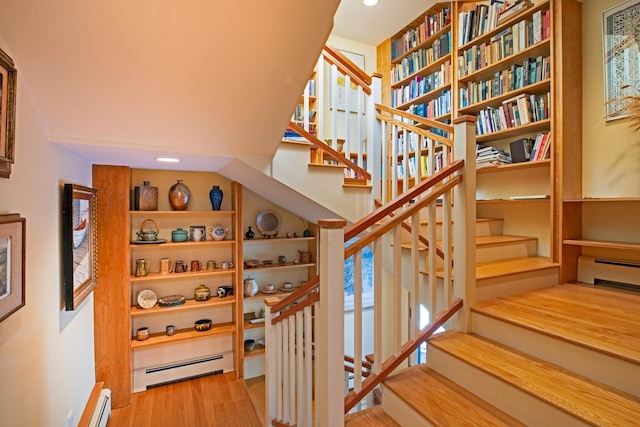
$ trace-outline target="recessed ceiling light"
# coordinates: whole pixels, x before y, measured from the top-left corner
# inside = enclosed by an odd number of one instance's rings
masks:
[[[367,6],[373,6],[377,4],[378,4],[379,0],[363,0],[364,5]]]
[[[180,162],[180,160],[176,158],[162,157],[158,157],[154,160],[161,162],[175,163]]]

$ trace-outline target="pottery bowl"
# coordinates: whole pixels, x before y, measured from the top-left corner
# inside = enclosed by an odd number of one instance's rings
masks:
[[[209,330],[212,326],[212,321],[209,319],[200,319],[195,322],[195,329],[198,331],[205,331]]]
[[[244,341],[244,346],[245,352],[250,352],[254,350],[255,346],[256,343],[254,339],[248,339]]]

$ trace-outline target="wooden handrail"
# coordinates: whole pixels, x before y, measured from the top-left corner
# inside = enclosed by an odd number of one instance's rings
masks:
[[[452,134],[453,131],[453,126],[434,120],[430,119],[420,116],[401,110],[399,110],[379,104],[376,104],[375,107],[377,110],[391,114],[400,116],[411,120],[416,121],[427,126],[437,128]]]
[[[378,120],[387,122],[389,124],[398,126],[406,129],[410,131],[439,142],[450,147],[453,147],[453,141],[450,139],[432,132],[425,129],[419,128],[413,125],[400,121],[390,117],[379,114],[375,115]]]
[[[438,329],[456,313],[463,307],[463,301],[457,297],[447,310],[442,312],[437,315],[434,321],[419,333],[415,340],[410,340],[402,347],[402,351],[397,357],[393,356],[383,363],[381,371],[377,373],[370,374],[365,381],[363,381],[361,390],[357,393],[352,391],[345,398],[344,414],[345,414],[385,379],[424,342]]]
[[[418,238],[420,242],[429,250],[429,242],[427,238],[421,233],[419,233]],[[402,226],[406,231],[411,232],[413,227],[406,222],[408,221],[402,221]],[[436,254],[442,259],[444,259],[444,252],[440,248],[436,247]],[[378,208],[382,206],[381,200],[375,198],[374,203]],[[391,212],[390,216],[392,217],[395,215]]]
[[[361,219],[361,220],[345,229],[345,242],[358,235],[374,225],[379,221],[388,216],[393,212],[418,197],[424,191],[442,181],[448,176],[461,169],[464,165],[464,160],[458,160],[453,162],[410,189],[406,192],[401,194],[389,202],[384,206],[375,210]]]
[[[349,76],[351,80],[360,86],[367,95],[371,95],[371,90],[370,86],[372,81],[371,77],[369,76],[349,59],[337,50],[329,46],[325,45],[323,49],[323,56],[330,64],[334,65],[344,74]]]
[[[337,161],[343,164],[368,180],[371,180],[371,175],[367,171],[356,164],[346,157],[340,152],[337,151],[323,141],[319,139],[299,126],[292,122],[290,122],[289,127],[312,143],[320,147],[324,151]]]
[[[318,292],[314,292],[308,294],[307,298],[299,304],[292,305],[292,307],[275,317],[271,321],[272,325],[274,325],[281,321],[311,305],[319,300],[320,296]]]
[[[279,302],[271,307],[271,312],[276,312],[280,311],[285,307],[291,304],[297,300],[301,297],[307,294],[316,289],[319,285],[319,276],[317,275],[312,278],[306,283]]]
[[[434,201],[440,196],[450,190],[462,181],[462,176],[456,176],[440,186],[440,187],[431,194],[423,199],[419,202],[404,210],[392,219],[383,224],[378,226],[366,236],[354,242],[345,249],[345,259],[348,258],[371,243],[379,238],[395,226],[395,223],[399,221],[403,221],[408,217],[412,215],[417,211],[423,208],[425,205]]]

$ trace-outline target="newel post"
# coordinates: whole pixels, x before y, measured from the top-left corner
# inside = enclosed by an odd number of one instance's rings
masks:
[[[463,308],[453,319],[454,327],[464,332],[470,331],[470,308],[475,301],[476,289],[475,277],[476,251],[476,144],[475,130],[477,118],[473,116],[463,116],[454,120],[454,160],[464,160],[464,167],[461,171],[463,178],[462,183],[455,187],[453,201],[453,221],[454,227],[453,240],[453,258],[454,268],[453,297],[463,299]]]
[[[316,415],[315,426],[320,427],[340,426],[344,425],[344,309],[344,228],[346,224],[346,220],[319,220],[318,224],[320,228],[319,255],[320,299],[316,316],[316,325],[315,370],[316,386],[315,395]]]

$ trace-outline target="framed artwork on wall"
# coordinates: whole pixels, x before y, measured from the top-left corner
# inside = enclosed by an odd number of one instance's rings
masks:
[[[62,233],[63,255],[62,259],[63,279],[63,291],[66,311],[75,310],[93,290],[97,284],[97,190],[73,184],[65,184],[63,192],[62,215]]]
[[[11,167],[14,162],[15,144],[15,119],[16,97],[17,72],[12,59],[3,51],[0,50],[0,177],[9,178],[11,171]]]
[[[629,101],[628,96],[638,96],[640,85],[640,0],[627,0],[614,7],[604,11],[602,19],[604,67],[604,91],[605,119],[609,121],[629,116],[627,109]]]
[[[18,214],[8,214],[4,215],[0,215],[0,321],[5,319],[25,305],[25,254],[26,220]]]

